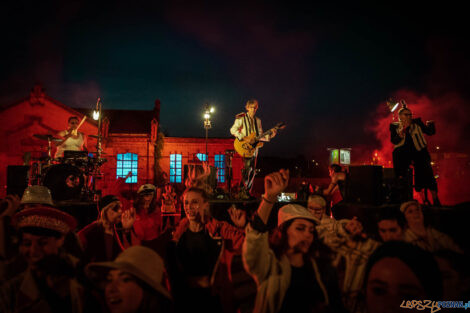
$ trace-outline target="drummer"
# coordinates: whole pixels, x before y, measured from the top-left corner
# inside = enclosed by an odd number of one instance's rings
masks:
[[[86,144],[86,135],[78,131],[79,122],[79,118],[76,116],[71,116],[68,120],[68,126],[66,130],[62,130],[56,135],[61,138],[63,141],[57,144],[57,150],[54,158],[63,157],[65,150],[80,151],[87,151]]]

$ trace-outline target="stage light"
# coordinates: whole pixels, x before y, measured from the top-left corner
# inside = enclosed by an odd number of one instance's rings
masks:
[[[210,113],[214,113],[215,112],[215,108],[213,107],[210,108]]]
[[[205,119],[209,119],[210,118],[210,114],[209,113],[205,113],[204,116]]]
[[[93,118],[94,120],[98,120],[100,115],[99,111],[98,110],[94,110],[93,113]]]

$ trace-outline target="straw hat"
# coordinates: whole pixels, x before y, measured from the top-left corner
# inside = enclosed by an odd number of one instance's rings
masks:
[[[141,246],[133,246],[120,253],[114,261],[108,262],[102,262],[90,263],[86,268],[86,272],[89,277],[97,281],[98,277],[97,274],[102,273],[104,270],[117,269],[125,271],[133,275],[147,284],[165,297],[171,299],[171,296],[167,290],[162,284],[162,280],[164,271],[164,264],[162,259],[156,252],[149,248]]]

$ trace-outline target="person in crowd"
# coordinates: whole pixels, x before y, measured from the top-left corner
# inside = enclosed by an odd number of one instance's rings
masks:
[[[134,204],[136,217],[132,228],[137,238],[142,241],[149,241],[155,239],[159,235],[161,227],[161,212],[160,212],[156,197],[156,187],[151,184],[145,184],[140,186],[137,192],[137,199]]]
[[[435,259],[439,267],[442,276],[443,284],[443,299],[448,300],[454,300],[458,301],[462,299],[468,299],[470,295],[470,272],[468,268],[469,261],[468,256],[460,254],[450,250],[440,250],[433,253]]]
[[[244,227],[246,223],[246,216],[243,211],[232,208],[229,211],[234,226],[224,221],[218,221],[210,216],[208,197],[204,189],[190,188],[183,193],[183,204],[186,216],[181,220],[174,233],[166,253],[166,265],[168,270],[171,287],[175,300],[175,309],[179,312],[197,311],[212,312],[219,312],[222,308],[222,293],[225,287],[223,283],[227,283],[222,274],[222,260],[230,268],[226,252],[230,250],[235,251],[240,250],[244,239]]]
[[[394,145],[393,156],[393,164],[396,177],[405,182],[411,164],[413,164],[415,181],[414,186],[417,192],[428,189],[431,193],[435,207],[441,205],[438,196],[437,183],[431,165],[431,158],[427,148],[427,143],[424,134],[431,135],[436,133],[434,121],[427,121],[425,125],[420,118],[412,118],[412,111],[404,105],[398,112],[399,121],[390,124],[391,141]],[[427,200],[427,195],[423,198]]]
[[[135,210],[132,208],[123,213],[120,199],[113,195],[107,195],[101,199],[99,203],[100,213],[99,219],[86,226],[77,233],[83,248],[86,261],[90,262],[107,261],[113,260],[123,250],[127,247],[139,241],[131,230],[135,219]]]
[[[421,204],[414,200],[403,203],[400,207],[400,211],[404,214],[406,222],[406,229],[404,233],[404,240],[420,247],[425,250],[432,252],[440,250],[450,250],[462,254],[463,250],[455,243],[451,237],[429,226],[426,226],[424,222],[424,217]]]
[[[346,187],[344,186],[346,179],[346,174],[343,170],[341,166],[337,164],[331,164],[328,168],[331,181],[327,188],[323,189],[317,186],[315,189],[315,192],[326,198],[329,202],[331,207],[337,204],[343,200],[344,188]]]
[[[243,246],[243,259],[246,269],[254,278],[258,285],[258,289],[253,312],[326,312],[332,301],[339,300],[339,296],[330,297],[322,278],[322,274],[315,259],[311,257],[316,234],[315,230],[318,220],[305,208],[296,204],[289,204],[280,208],[278,216],[278,225],[275,243],[271,248],[269,244],[267,223],[277,197],[288,185],[289,171],[282,170],[265,176],[265,191],[261,203],[252,220],[246,228],[246,236]]]
[[[356,216],[351,219],[345,219],[329,223],[319,229],[322,231],[321,241],[332,250],[335,255],[332,264],[337,270],[341,288],[343,303],[350,312],[357,312],[360,310],[359,303],[359,298],[363,282],[365,269],[368,258],[380,244],[380,243],[368,236],[364,231],[362,224]]]
[[[339,222],[332,216],[328,216],[326,213],[327,209],[327,203],[325,198],[321,195],[313,194],[308,197],[307,207],[309,211],[319,222],[316,228],[317,234],[318,232],[319,239],[323,240],[323,238],[327,237],[331,232],[336,233],[339,226]]]
[[[75,271],[78,266],[79,260],[63,251],[62,247],[65,239],[65,235],[76,227],[76,220],[66,213],[47,206],[22,210],[14,216],[13,223],[17,227],[20,238],[20,244],[19,253],[23,255],[27,263],[27,269],[2,285],[0,289],[0,312],[85,312],[85,297],[86,292],[81,284],[77,281]]]
[[[440,301],[442,298],[442,280],[438,265],[431,254],[413,245],[401,241],[392,241],[385,243],[374,252],[370,257],[366,266],[364,286],[366,312],[370,313],[389,312],[403,312],[407,301],[420,300],[425,300]]]
[[[68,150],[77,151],[82,151],[87,150],[86,146],[87,140],[87,136],[83,133],[78,131],[78,127],[80,123],[78,116],[71,116],[68,120],[68,125],[66,130],[62,130],[56,135],[63,140],[57,144],[57,150],[54,158],[63,157],[64,155],[64,151]]]
[[[177,214],[177,207],[178,203],[177,198],[177,194],[171,184],[165,185],[165,190],[162,196],[162,204],[161,208],[162,212],[162,228],[165,228],[169,226],[173,227],[175,224],[175,216],[165,216],[165,214]]]
[[[393,241],[402,241],[403,239],[404,227],[404,223],[403,216],[400,212],[396,212],[399,210],[387,210],[378,214],[377,226],[378,234],[382,242]]]
[[[94,262],[87,265],[86,272],[89,278],[96,283],[102,289],[101,293],[105,307],[102,312],[117,313],[163,313],[172,312],[173,307],[172,302],[172,296],[165,286],[165,279],[164,275],[165,271],[163,260],[158,254],[149,248],[141,246],[132,246],[119,254],[115,260],[107,262]]]
[[[18,252],[21,240],[15,228],[11,223],[13,215],[20,211],[34,208],[49,207],[54,208],[50,190],[46,186],[33,185],[26,188],[22,196],[21,200],[15,195],[10,195],[6,197],[8,205],[0,218],[0,253],[2,260],[0,264],[0,280],[6,280],[13,277],[27,269],[27,263],[23,254]],[[71,231],[65,235],[65,240],[63,248],[66,252],[80,259],[82,255],[82,250],[75,232]]]

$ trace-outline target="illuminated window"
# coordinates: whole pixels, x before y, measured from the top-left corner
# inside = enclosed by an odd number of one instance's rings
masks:
[[[182,155],[180,154],[170,154],[170,182],[173,183],[181,183],[182,181]]]
[[[214,156],[215,166],[217,169],[217,181],[220,183],[224,183],[225,181],[225,155],[223,154],[218,154]]]
[[[199,160],[202,161],[207,161],[207,154],[199,153],[196,154],[196,155]]]
[[[138,165],[138,155],[133,153],[127,153],[125,154],[117,154],[116,177],[117,178],[123,178],[127,177],[124,183],[137,183]]]

